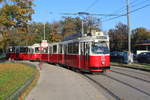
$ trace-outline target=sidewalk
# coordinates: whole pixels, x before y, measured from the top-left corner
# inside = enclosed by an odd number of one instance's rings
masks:
[[[73,72],[64,68],[58,67],[59,66],[55,66],[48,64],[43,64],[42,69],[40,72],[40,77],[36,87],[34,88],[33,89],[27,97],[26,100],[106,100],[106,98],[93,86],[89,83],[88,82],[87,80],[80,76],[80,74]]]

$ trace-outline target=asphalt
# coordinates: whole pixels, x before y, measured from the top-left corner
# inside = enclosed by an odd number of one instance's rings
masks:
[[[42,70],[40,70],[40,77],[38,81],[36,86],[34,87],[26,98],[26,100],[107,100],[102,93],[99,92],[97,88],[96,88],[90,83],[89,83],[87,79],[81,76],[81,74],[77,73],[67,69],[60,67],[44,63],[42,66]]]

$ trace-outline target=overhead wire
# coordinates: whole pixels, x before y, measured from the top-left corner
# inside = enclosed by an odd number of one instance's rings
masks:
[[[142,5],[148,1],[150,1],[150,0],[145,0],[140,2],[140,0],[135,0],[129,3],[131,8],[133,9],[133,8],[137,6]],[[120,10],[115,11],[115,13],[119,12],[123,12],[126,11],[126,6],[122,7],[121,6]],[[108,17],[112,17],[110,16],[108,16],[102,19],[106,19],[106,21]],[[108,18],[110,19],[114,19],[114,17],[112,18]],[[120,17],[122,16],[118,16],[118,18]],[[117,18],[117,17],[116,16],[116,18]]]
[[[87,8],[85,11],[87,11],[93,7],[99,0],[94,0],[94,2],[88,7]]]
[[[130,14],[140,10],[150,6],[150,2],[149,4],[147,4],[143,6],[129,12]],[[122,17],[123,15],[122,16],[118,16],[104,20],[101,21],[104,22],[105,22],[115,19]],[[124,14],[124,16],[126,15],[128,14]]]

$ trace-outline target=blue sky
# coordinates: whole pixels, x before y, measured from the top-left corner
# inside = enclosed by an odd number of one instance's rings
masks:
[[[111,13],[119,14],[124,13],[126,12],[125,8],[126,4],[126,0],[34,0],[34,4],[37,5],[34,7],[35,13],[33,16],[33,21],[38,22],[51,22],[61,20],[63,15],[59,13],[74,13],[79,12],[86,11],[90,13],[94,13],[113,14]],[[147,7],[131,14],[131,25],[132,29],[135,28],[140,27],[144,27],[148,29],[150,29],[150,19],[149,21],[150,15],[150,6]],[[114,27],[117,23],[121,22],[126,24],[126,17],[122,17],[117,19],[105,22],[102,23],[103,30],[105,30],[105,31]],[[150,0],[129,0],[131,4],[131,10],[135,10],[135,9],[143,6],[147,4],[150,4]],[[97,18],[103,18],[102,21],[110,17],[100,17],[100,16]],[[93,4],[92,6],[90,5]]]

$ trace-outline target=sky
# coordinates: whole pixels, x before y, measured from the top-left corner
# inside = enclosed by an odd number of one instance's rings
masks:
[[[51,22],[62,20],[62,16],[66,16],[61,13],[71,13],[84,12],[100,14],[122,14],[126,13],[126,0],[34,0],[35,7],[33,7],[35,11],[35,13],[32,18],[33,18],[33,21],[37,22],[41,22],[43,23],[48,22],[53,23]],[[130,19],[131,17],[131,28],[134,29],[138,27],[144,27],[148,29],[150,29],[150,6],[149,6],[145,8],[137,11],[131,14]],[[120,22],[124,23],[125,24],[127,23],[126,16],[121,17],[113,20],[105,21],[111,17],[107,17],[97,16],[99,18],[103,20],[102,25],[103,30],[107,31],[108,30],[113,28]],[[130,4],[130,10],[132,11],[145,5],[150,4],[150,0],[129,0]]]

